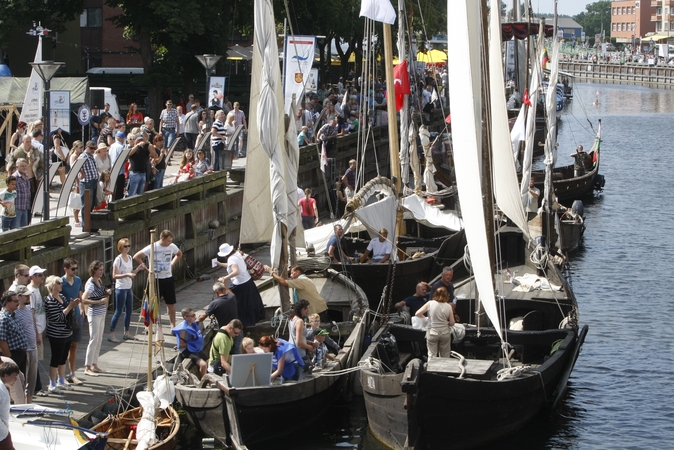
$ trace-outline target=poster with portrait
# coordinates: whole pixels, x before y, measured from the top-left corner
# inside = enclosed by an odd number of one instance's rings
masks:
[[[48,130],[51,132],[60,129],[65,132],[70,133],[70,91],[49,90],[49,125]]]
[[[224,100],[225,92],[225,85],[226,77],[220,77],[212,76],[210,78],[208,96],[208,103],[207,105],[209,109],[213,108],[222,109]]]

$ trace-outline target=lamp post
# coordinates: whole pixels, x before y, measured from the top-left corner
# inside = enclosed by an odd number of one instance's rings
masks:
[[[201,55],[194,55],[199,61],[205,69],[206,75],[205,101],[204,105],[208,106],[209,84],[209,77],[212,70],[221,57],[221,55],[209,54],[205,54]]]
[[[50,81],[56,73],[65,63],[61,62],[47,61],[29,63],[44,82],[43,120],[43,156],[44,160],[43,187],[43,221],[49,220],[50,207],[49,194],[49,142],[48,137],[50,133],[49,126],[50,122],[49,115],[49,101],[48,92],[50,88]]]

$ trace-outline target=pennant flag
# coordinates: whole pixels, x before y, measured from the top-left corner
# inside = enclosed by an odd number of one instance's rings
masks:
[[[528,89],[525,89],[523,97],[523,103],[530,107],[532,106],[532,104],[529,96]]]
[[[325,141],[322,142],[321,160],[320,167],[322,172],[325,173],[328,162],[327,152],[326,145]]]
[[[549,60],[548,54],[546,48],[544,48],[541,59],[541,65],[542,69],[545,69]]]
[[[395,23],[396,13],[390,1],[391,0],[361,0],[361,8],[359,16],[360,17],[364,16],[375,21],[386,23],[391,25]]]
[[[394,67],[394,80],[396,103],[396,110],[400,111],[403,107],[404,99],[404,95],[409,95],[411,92],[411,86],[410,88],[408,69],[406,61],[404,61],[398,65]]]

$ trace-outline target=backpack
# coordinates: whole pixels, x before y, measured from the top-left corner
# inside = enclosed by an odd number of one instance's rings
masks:
[[[239,251],[243,258],[246,265],[247,269],[253,280],[257,280],[261,279],[264,273],[264,268],[263,264],[253,257],[244,253]]]

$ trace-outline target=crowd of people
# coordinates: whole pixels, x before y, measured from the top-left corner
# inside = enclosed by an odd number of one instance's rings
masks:
[[[47,165],[60,164],[56,172],[61,185],[66,182],[67,175],[79,160],[84,160],[71,192],[68,204],[73,213],[76,227],[84,226],[85,214],[79,215],[87,203],[89,210],[104,209],[110,201],[141,194],[163,186],[170,148],[177,137],[184,136],[187,151],[183,152],[178,175],[168,182],[172,183],[222,170],[231,169],[234,158],[244,156],[244,135],[247,131],[246,117],[238,102],[230,103],[226,96],[221,108],[202,109],[199,101],[190,95],[188,104],[182,102],[175,107],[169,99],[160,114],[159,128],[155,130],[155,120],[140,113],[136,103],[132,103],[124,120],[117,120],[110,112],[110,105],[106,103],[102,110],[94,108],[90,119],[91,139],[85,142],[75,140],[68,146],[68,138],[60,129],[54,132],[43,142],[44,123],[40,120],[31,123],[19,122],[10,140],[9,152],[6,156],[7,186],[0,193],[0,204],[2,208],[2,230],[7,231],[28,225],[32,218],[32,210],[38,186],[44,175],[44,145],[49,145]],[[239,126],[243,126],[243,132],[234,135]],[[125,158],[123,164],[116,165],[119,158]]]

